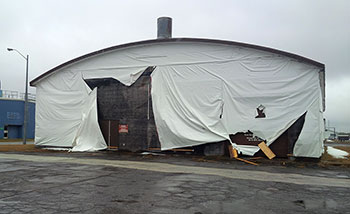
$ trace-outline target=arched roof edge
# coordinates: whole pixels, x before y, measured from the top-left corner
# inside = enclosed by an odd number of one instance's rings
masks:
[[[59,65],[38,76],[30,82],[30,86],[35,86],[38,82],[47,77],[51,74],[58,70],[77,62],[96,55],[115,50],[134,46],[143,45],[156,44],[170,42],[199,42],[206,43],[221,44],[238,46],[255,49],[274,53],[293,58],[299,61],[311,64],[315,66],[320,67],[324,72],[325,65],[319,62],[313,60],[293,53],[287,52],[280,50],[262,46],[251,44],[232,41],[224,40],[209,39],[195,38],[172,38],[168,39],[160,39],[146,40],[135,42],[127,43],[106,48],[89,53],[73,59]]]

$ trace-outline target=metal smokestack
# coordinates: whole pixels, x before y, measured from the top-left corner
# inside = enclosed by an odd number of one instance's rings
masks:
[[[169,17],[159,17],[157,20],[157,30],[158,28],[157,35],[157,39],[170,39],[172,36],[172,19]]]

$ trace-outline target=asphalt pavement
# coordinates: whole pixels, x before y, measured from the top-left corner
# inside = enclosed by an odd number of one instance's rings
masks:
[[[121,155],[117,153],[106,152],[94,153],[52,153],[0,153],[0,213],[182,213],[200,214],[219,213],[349,213],[350,207],[348,200],[350,196],[350,170],[346,168],[329,168],[307,167],[303,168],[282,166],[252,166],[235,161],[195,161],[192,157],[174,156],[151,156]]]

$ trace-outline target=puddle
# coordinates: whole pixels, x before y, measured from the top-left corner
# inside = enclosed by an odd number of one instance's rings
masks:
[[[6,201],[0,200],[0,204],[17,204],[22,202],[19,201]]]
[[[336,175],[336,177],[341,178],[349,178],[349,176],[345,175]]]

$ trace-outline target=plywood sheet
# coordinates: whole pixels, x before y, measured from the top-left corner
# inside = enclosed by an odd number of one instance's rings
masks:
[[[262,143],[258,144],[259,147],[263,152],[269,159],[272,159],[276,156],[272,151],[265,143],[266,142],[260,142]]]

